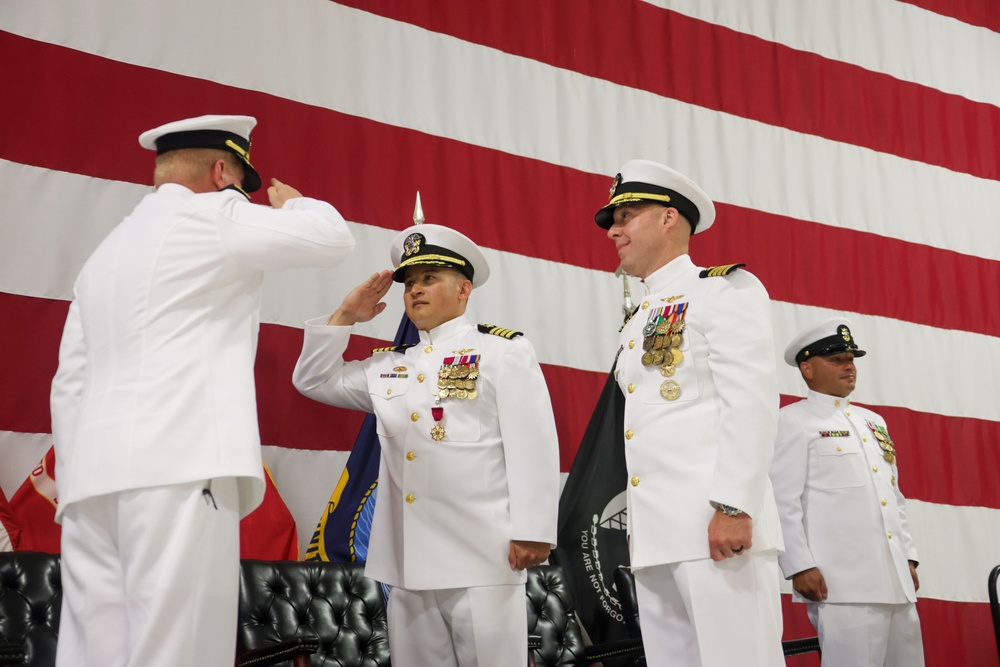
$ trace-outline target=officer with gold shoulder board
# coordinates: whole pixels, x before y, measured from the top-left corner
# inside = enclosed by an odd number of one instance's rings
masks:
[[[471,292],[489,277],[489,266],[481,250],[468,237],[443,226],[424,224],[411,227],[396,236],[390,252],[394,270],[378,272],[348,295],[332,316],[307,322],[303,350],[293,375],[294,385],[304,394],[320,402],[375,413],[381,447],[378,493],[365,575],[391,585],[388,626],[393,661],[405,665],[504,667],[525,663],[527,646],[524,570],[545,560],[555,541],[559,483],[558,446],[550,398],[532,346],[519,332],[490,325],[472,325],[464,315]],[[354,323],[371,320],[387,306],[382,301],[393,281],[404,283],[405,312],[419,330],[419,344],[378,349],[366,361],[344,362],[343,355]]]
[[[689,238],[710,228],[715,220],[715,204],[697,184],[674,170],[650,160],[631,160],[615,176],[608,204],[597,212],[595,219],[614,243],[624,272],[642,279],[645,295],[638,310],[621,330],[617,378],[625,397],[624,426],[630,551],[648,665],[724,667],[740,664],[777,667],[784,664],[780,641],[782,628],[776,554],[782,547],[779,523],[767,471],[772,458],[778,399],[768,295],[760,281],[737,265],[700,269],[688,257]]]
[[[855,388],[857,375],[854,360],[867,354],[855,342],[848,319],[836,316],[804,330],[785,348],[784,359],[790,366],[797,367],[809,389],[806,399],[780,409],[774,461],[770,473],[782,521],[786,551],[778,560],[785,577],[792,580],[795,602],[806,602],[809,618],[818,631],[824,667],[919,667],[924,664],[920,624],[916,609],[917,553],[910,533],[896,465],[897,453],[884,419],[874,412],[851,403],[848,398]]]

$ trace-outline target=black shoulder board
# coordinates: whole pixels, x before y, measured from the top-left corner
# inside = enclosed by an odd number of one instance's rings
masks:
[[[499,336],[507,339],[511,339],[523,335],[523,332],[500,327],[490,324],[479,324],[478,329],[481,333]]]
[[[735,264],[722,265],[710,267],[701,271],[699,275],[700,278],[716,277],[721,276],[726,276],[741,268],[745,268],[746,264],[742,263],[737,263]]]
[[[372,351],[372,353],[388,352],[403,352],[407,349],[416,345],[412,343],[410,344],[405,344],[385,347],[375,348]]]
[[[623,323],[619,329],[619,334],[632,318],[639,309],[639,306],[635,306],[631,312],[624,319]]]

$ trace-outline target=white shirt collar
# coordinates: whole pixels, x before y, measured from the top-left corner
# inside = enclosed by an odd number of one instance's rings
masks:
[[[682,254],[658,269],[641,281],[647,295],[658,292],[668,287],[670,283],[684,276],[689,274],[694,265],[688,254]]]
[[[464,315],[455,318],[440,325],[429,331],[418,331],[421,344],[428,345],[434,345],[455,337],[466,334],[473,326]]]

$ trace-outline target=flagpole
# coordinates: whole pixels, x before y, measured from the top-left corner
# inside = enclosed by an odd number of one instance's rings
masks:
[[[416,193],[416,200],[413,215],[413,221],[415,225],[419,225],[424,224],[425,220],[424,215],[422,208],[419,190]]]

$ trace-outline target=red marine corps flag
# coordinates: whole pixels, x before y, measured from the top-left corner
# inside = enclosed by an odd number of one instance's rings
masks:
[[[55,449],[51,447],[11,499],[10,508],[14,526],[20,530],[19,539],[11,535],[14,550],[60,553],[61,528],[54,520],[58,502],[55,475]],[[272,480],[269,469],[265,466],[266,491],[262,504],[240,522],[241,558],[272,560],[298,560],[298,544],[295,522]],[[0,519],[4,518],[1,504]],[[2,536],[0,536],[0,550],[2,550]]]

